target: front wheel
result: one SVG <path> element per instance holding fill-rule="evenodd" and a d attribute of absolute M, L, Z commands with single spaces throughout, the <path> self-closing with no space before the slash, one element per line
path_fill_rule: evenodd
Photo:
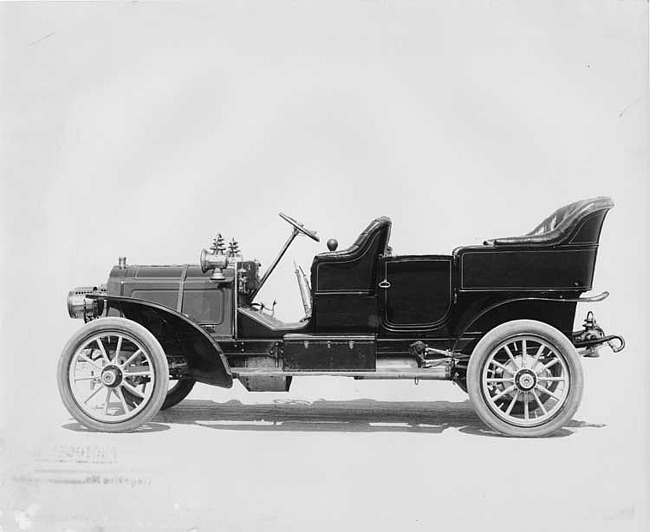
<path fill-rule="evenodd" d="M 152 419 L 160 409 L 167 395 L 169 376 L 168 364 L 162 346 L 149 331 L 138 323 L 122 318 L 111 317 L 94 320 L 82 327 L 68 342 L 64 348 L 58 366 L 58 384 L 61 397 L 68 411 L 79 423 L 93 430 L 108 432 L 127 432 L 135 430 Z"/>
<path fill-rule="evenodd" d="M 470 358 L 467 374 L 468 391 L 472 405 L 483 422 L 493 429 L 508 436 L 529 437 L 547 436 L 559 429 L 572 418 L 580 403 L 583 390 L 583 374 L 579 359 L 572 344 L 560 331 L 545 323 L 531 320 L 517 320 L 502 324 L 489 332 L 479 341 Z"/>

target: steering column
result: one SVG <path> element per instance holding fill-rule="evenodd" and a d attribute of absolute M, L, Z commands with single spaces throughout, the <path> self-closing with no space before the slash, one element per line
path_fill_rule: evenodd
<path fill-rule="evenodd" d="M 315 231 L 305 228 L 303 224 L 288 216 L 283 213 L 279 213 L 279 216 L 286 221 L 293 227 L 293 231 L 285 243 L 272 263 L 261 278 L 259 285 L 251 294 L 250 299 L 252 302 L 257 294 L 261 289 L 268 278 L 284 255 L 291 244 L 296 237 L 301 234 L 309 237 L 318 243 L 320 240 Z"/>

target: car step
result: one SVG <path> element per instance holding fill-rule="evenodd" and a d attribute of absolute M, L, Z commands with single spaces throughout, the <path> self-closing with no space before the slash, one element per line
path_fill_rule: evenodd
<path fill-rule="evenodd" d="M 271 369 L 241 368 L 232 368 L 232 373 L 233 377 L 267 376 L 323 376 L 346 377 L 353 377 L 357 379 L 410 379 L 433 380 L 449 380 L 451 377 L 451 366 L 447 364 L 425 369 L 415 368 L 411 369 L 405 368 L 389 368 L 372 371 L 348 370 L 293 370 Z"/>

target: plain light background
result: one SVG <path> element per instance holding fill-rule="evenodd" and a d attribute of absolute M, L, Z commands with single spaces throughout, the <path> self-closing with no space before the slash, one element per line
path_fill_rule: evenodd
<path fill-rule="evenodd" d="M 263 302 L 278 301 L 277 316 L 287 320 L 300 319 L 302 310 L 291 259 L 308 271 L 312 258 L 332 236 L 345 248 L 372 219 L 385 214 L 393 220 L 391 243 L 395 254 L 450 253 L 454 247 L 527 232 L 555 208 L 581 198 L 609 194 L 617 204 L 604 223 L 593 292 L 611 291 L 610 299 L 592 308 L 606 330 L 626 335 L 628 348 L 618 356 L 626 370 L 589 394 L 611 395 L 621 416 L 638 417 L 637 432 L 622 440 L 620 452 L 630 454 L 630 482 L 643 484 L 647 469 L 647 261 L 647 148 L 648 10 L 646 1 L 553 2 L 481 1 L 365 1 L 350 2 L 96 3 L 1 5 L 0 90 L 2 238 L 1 259 L 2 410 L 5 440 L 39 439 L 38 425 L 61 408 L 56 387 L 56 365 L 62 345 L 81 324 L 66 317 L 65 298 L 71 287 L 103 283 L 120 255 L 135 264 L 195 263 L 218 231 L 238 240 L 245 256 L 270 264 L 290 229 L 276 214 L 282 210 L 320 233 L 321 244 L 298 238 L 259 296 Z"/>

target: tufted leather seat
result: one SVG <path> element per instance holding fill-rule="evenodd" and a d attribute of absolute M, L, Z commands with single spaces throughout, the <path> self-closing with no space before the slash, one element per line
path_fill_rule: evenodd
<path fill-rule="evenodd" d="M 383 243 L 380 243 L 380 253 L 386 252 L 385 251 L 388 240 L 392 223 L 388 217 L 379 217 L 371 222 L 360 234 L 354 242 L 349 248 L 343 250 L 328 252 L 324 252 L 317 255 L 317 259 L 322 260 L 348 260 L 356 257 L 362 254 L 374 235 L 378 235 L 379 233 L 383 233 Z"/>
<path fill-rule="evenodd" d="M 598 213 L 603 215 L 615 205 L 610 197 L 599 197 L 581 200 L 567 205 L 560 208 L 544 220 L 530 232 L 523 236 L 500 238 L 485 241 L 484 244 L 497 246 L 504 245 L 552 245 L 559 244 L 575 233 L 587 218 Z M 598 233 L 601 228 L 598 224 Z"/>
<path fill-rule="evenodd" d="M 391 227 L 391 220 L 387 217 L 381 217 L 372 221 L 349 248 L 340 251 L 324 252 L 316 255 L 312 264 L 311 277 L 312 286 L 315 291 L 364 290 L 370 290 L 374 287 L 377 259 L 379 255 L 386 253 Z"/>

